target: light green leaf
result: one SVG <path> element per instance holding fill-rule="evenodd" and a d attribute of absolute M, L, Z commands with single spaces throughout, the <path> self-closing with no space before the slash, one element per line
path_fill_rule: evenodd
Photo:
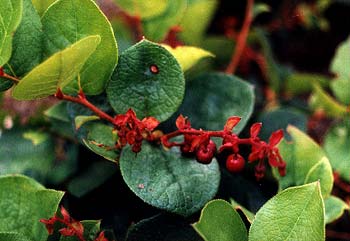
<path fill-rule="evenodd" d="M 56 0 L 31 0 L 39 15 L 42 16 L 44 13 L 48 8 L 48 7 L 52 5 Z"/>
<path fill-rule="evenodd" d="M 10 59 L 12 52 L 12 44 L 13 34 L 17 28 L 20 23 L 22 15 L 23 7 L 23 0 L 2 0 L 0 6 L 0 21 L 1 19 L 0 26 L 0 66 L 3 66 Z"/>
<path fill-rule="evenodd" d="M 160 45 L 144 40 L 126 50 L 121 54 L 119 63 L 106 90 L 109 101 L 116 113 L 125 113 L 130 107 L 134 110 L 139 118 L 152 116 L 158 119 L 159 121 L 163 121 L 170 117 L 178 108 L 182 101 L 185 89 L 185 81 L 183 73 L 180 66 L 172 55 Z"/>
<path fill-rule="evenodd" d="M 174 26 L 179 24 L 185 13 L 187 6 L 187 0 L 168 0 L 166 9 L 160 14 L 143 20 L 142 22 L 144 33 L 147 39 L 158 42 L 164 39 L 170 28 Z"/>
<path fill-rule="evenodd" d="M 254 3 L 253 10 L 253 18 L 255 18 L 262 13 L 270 12 L 271 10 L 270 6 L 268 4 L 262 3 L 256 3 L 255 5 Z"/>
<path fill-rule="evenodd" d="M 89 36 L 80 40 L 76 43 L 61 51 L 55 54 L 35 68 L 23 78 L 15 88 L 12 94 L 14 98 L 21 100 L 31 100 L 46 97 L 55 93 L 58 87 L 63 88 L 73 80 L 74 80 L 82 69 L 86 61 L 95 50 L 100 41 L 100 36 Z"/>
<path fill-rule="evenodd" d="M 325 223 L 327 224 L 331 223 L 341 217 L 345 210 L 349 210 L 349 205 L 337 197 L 335 196 L 330 196 L 324 200 L 325 208 Z"/>
<path fill-rule="evenodd" d="M 75 119 L 75 126 L 76 130 L 80 129 L 81 126 L 88 122 L 100 119 L 98 116 L 92 115 L 94 116 L 76 116 Z"/>
<path fill-rule="evenodd" d="M 184 30 L 180 33 L 180 37 L 186 44 L 197 45 L 200 43 L 204 36 L 207 29 L 213 18 L 219 2 L 218 0 L 188 0 L 188 5 L 186 11 L 181 20 L 179 24 L 182 30 Z"/>
<path fill-rule="evenodd" d="M 116 65 L 118 57 L 118 51 L 113 31 L 109 21 L 92 0 L 58 0 L 47 10 L 42 18 L 43 28 L 46 37 L 45 42 L 46 50 L 50 55 L 64 49 L 68 46 L 90 35 L 97 35 L 101 37 L 101 43 L 91 55 L 84 65 L 81 71 L 81 75 L 80 84 L 85 94 L 90 95 L 95 95 L 101 93 L 105 88 Z M 66 86 L 66 91 L 70 93 L 77 93 L 79 88 L 77 80 Z"/>
<path fill-rule="evenodd" d="M 27 131 L 23 133 L 23 137 L 26 139 L 30 140 L 34 146 L 36 146 L 42 143 L 43 143 L 49 139 L 49 138 L 48 134 L 42 132 L 34 131 Z"/>
<path fill-rule="evenodd" d="M 299 240 L 318 241 L 325 240 L 324 204 L 321 195 L 319 183 L 315 182 L 307 185 L 288 188 L 275 196 L 266 203 L 257 213 L 249 231 L 249 241 L 292 241 Z"/>
<path fill-rule="evenodd" d="M 205 58 L 209 57 L 213 57 L 215 56 L 211 53 L 203 49 L 191 46 L 179 46 L 175 48 L 172 48 L 171 46 L 164 44 L 161 45 L 168 50 L 176 59 L 180 65 L 183 71 L 185 71 L 189 69 L 202 59 Z"/>
<path fill-rule="evenodd" d="M 256 215 L 241 205 L 239 203 L 232 199 L 230 199 L 231 204 L 235 210 L 241 210 L 249 222 L 252 223 L 253 219 L 254 221 L 255 216 Z"/>
<path fill-rule="evenodd" d="M 47 241 L 48 233 L 44 225 L 37 220 L 47 219 L 53 216 L 64 193 L 58 191 L 46 189 L 40 184 L 33 180 L 27 177 L 19 175 L 13 175 L 9 176 L 4 176 L 0 177 L 0 211 L 0 232 L 16 232 L 23 235 L 31 240 L 40 241 Z"/>
<path fill-rule="evenodd" d="M 289 94 L 296 95 L 305 93 L 310 92 L 313 90 L 313 85 L 318 84 L 323 87 L 327 87 L 331 80 L 331 79 L 325 76 L 320 75 L 316 74 L 295 72 L 290 74 L 286 77 L 286 89 L 288 93 Z"/>
<path fill-rule="evenodd" d="M 350 76 L 347 78 L 340 78 L 336 79 L 332 82 L 331 82 L 330 86 L 333 92 L 337 99 L 338 100 L 343 104 L 348 105 L 350 105 Z"/>
<path fill-rule="evenodd" d="M 338 77 L 347 79 L 350 78 L 350 71 L 348 67 L 349 65 L 350 67 L 350 40 L 348 37 L 348 39 L 341 43 L 338 47 L 336 51 L 335 55 L 332 60 L 330 70 L 335 73 L 339 76 Z"/>
<path fill-rule="evenodd" d="M 142 18 L 142 19 L 151 17 L 159 15 L 165 11 L 167 7 L 167 6 L 171 0 L 154 0 L 150 1 L 138 0 L 114 0 L 114 3 L 115 1 L 118 7 L 119 7 L 133 16 L 138 16 Z"/>
<path fill-rule="evenodd" d="M 202 236 L 205 241 L 243 241 L 248 240 L 247 231 L 245 226 L 242 220 L 236 210 L 227 202 L 223 200 L 213 200 L 206 204 L 201 213 L 200 219 L 197 223 L 193 224 L 194 229 Z"/>
<path fill-rule="evenodd" d="M 324 111 L 327 116 L 331 117 L 338 118 L 342 117 L 348 113 L 347 108 L 346 106 L 338 102 L 332 97 L 323 90 L 320 86 L 316 85 L 315 84 L 313 93 L 309 100 L 311 108 L 315 110 L 320 110 Z"/>
<path fill-rule="evenodd" d="M 188 116 L 194 128 L 202 128 L 208 130 L 221 130 L 229 117 L 232 116 L 238 116 L 242 118 L 239 124 L 235 127 L 234 132 L 239 133 L 246 124 L 252 113 L 255 99 L 253 86 L 235 76 L 218 73 L 208 73 L 199 76 L 194 79 L 187 82 L 186 85 L 186 95 L 183 103 L 179 111 L 181 113 L 185 116 Z"/>
<path fill-rule="evenodd" d="M 0 241 L 31 241 L 31 240 L 21 234 L 13 232 L 0 232 Z"/>
<path fill-rule="evenodd" d="M 304 133 L 295 127 L 289 126 L 287 130 L 292 139 L 291 144 L 284 141 L 279 144 L 279 149 L 282 156 L 287 165 L 286 168 L 286 175 L 282 177 L 275 175 L 279 183 L 279 189 L 282 190 L 290 186 L 301 185 L 317 180 L 319 180 L 323 197 L 325 198 L 329 196 L 333 185 L 333 178 L 332 169 L 328 159 L 323 149 L 308 136 Z"/>
<path fill-rule="evenodd" d="M 129 146 L 123 149 L 120 159 L 120 164 L 121 172 L 125 182 L 132 191 L 145 202 L 151 205 L 164 210 L 185 216 L 190 215 L 197 211 L 216 194 L 219 185 L 220 175 L 218 164 L 214 159 L 211 164 L 207 165 L 201 164 L 194 160 L 183 157 L 180 153 L 173 151 L 175 150 L 167 151 L 163 150 L 158 147 L 154 147 L 144 141 L 141 152 L 136 155 Z"/>
<path fill-rule="evenodd" d="M 349 124 L 341 123 L 340 124 L 333 126 L 326 135 L 324 141 L 324 148 L 326 153 L 335 171 L 339 173 L 342 178 L 347 181 L 350 181 L 350 172 L 349 174 L 350 166 L 350 129 Z"/>

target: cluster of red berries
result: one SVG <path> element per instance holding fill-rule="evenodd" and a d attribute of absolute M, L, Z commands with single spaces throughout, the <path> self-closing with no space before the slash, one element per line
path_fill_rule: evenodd
<path fill-rule="evenodd" d="M 226 159 L 226 168 L 232 172 L 238 172 L 242 171 L 245 165 L 245 160 L 239 153 L 240 149 L 240 145 L 251 145 L 251 152 L 248 158 L 249 163 L 250 162 L 258 161 L 258 165 L 255 168 L 255 175 L 257 179 L 261 179 L 264 175 L 266 169 L 264 162 L 266 158 L 270 166 L 277 167 L 281 176 L 285 175 L 286 164 L 283 160 L 278 150 L 277 146 L 283 137 L 283 131 L 279 130 L 273 133 L 270 138 L 268 143 L 264 142 L 258 137 L 262 124 L 258 123 L 253 124 L 250 130 L 250 138 L 239 138 L 236 134 L 232 132 L 233 128 L 238 124 L 241 119 L 240 117 L 230 117 L 227 121 L 222 131 L 211 131 L 197 130 L 191 127 L 189 120 L 181 115 L 176 120 L 177 131 L 164 135 L 161 139 L 163 145 L 169 148 L 175 146 L 179 146 L 182 153 L 186 155 L 190 154 L 194 154 L 198 162 L 206 164 L 210 163 L 213 157 L 218 153 L 225 151 L 229 153 Z M 213 137 L 219 137 L 223 139 L 222 144 L 218 150 L 215 143 L 210 138 Z M 183 134 L 184 139 L 183 142 L 169 142 L 170 139 Z"/>
<path fill-rule="evenodd" d="M 73 219 L 64 207 L 61 207 L 60 210 L 61 215 L 59 216 L 56 214 L 52 217 L 48 219 L 40 219 L 41 223 L 45 224 L 47 230 L 50 235 L 53 234 L 54 230 L 54 226 L 56 223 L 60 223 L 64 225 L 65 227 L 60 229 L 59 231 L 61 235 L 66 236 L 75 236 L 78 240 L 83 241 L 87 241 L 84 237 L 84 227 L 80 222 Z M 96 241 L 108 241 L 108 239 L 104 236 L 104 232 L 103 231 L 99 233 L 99 235 L 93 240 Z"/>
<path fill-rule="evenodd" d="M 136 116 L 135 112 L 131 108 L 124 114 L 120 114 L 115 116 L 113 124 L 114 124 L 115 128 L 118 132 L 118 138 L 117 148 L 122 148 L 127 144 L 132 145 L 132 152 L 138 153 L 141 149 L 143 139 L 150 140 L 152 137 L 152 131 L 159 125 L 159 121 L 153 117 L 149 117 L 139 120 Z"/>

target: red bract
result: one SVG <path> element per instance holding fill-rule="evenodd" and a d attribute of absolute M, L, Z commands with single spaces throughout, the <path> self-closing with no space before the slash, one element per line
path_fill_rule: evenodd
<path fill-rule="evenodd" d="M 232 132 L 233 128 L 240 122 L 241 118 L 242 117 L 232 116 L 234 117 L 230 117 L 227 121 L 224 127 L 224 130 L 228 132 Z"/>
<path fill-rule="evenodd" d="M 40 219 L 39 221 L 44 224 L 45 224 L 47 230 L 50 235 L 53 234 L 54 228 L 54 224 L 55 224 L 57 220 L 56 216 L 53 217 L 48 219 Z"/>
<path fill-rule="evenodd" d="M 179 130 L 190 129 L 191 127 L 190 121 L 189 121 L 187 117 L 183 117 L 181 114 L 176 120 L 176 126 Z"/>
<path fill-rule="evenodd" d="M 104 232 L 102 231 L 99 235 L 94 241 L 108 241 L 108 239 L 104 236 Z"/>

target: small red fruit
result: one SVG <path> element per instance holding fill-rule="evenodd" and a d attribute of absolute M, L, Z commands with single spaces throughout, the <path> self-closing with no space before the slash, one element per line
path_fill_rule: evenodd
<path fill-rule="evenodd" d="M 243 157 L 241 155 L 237 154 L 232 154 L 230 155 L 229 155 L 226 161 L 226 168 L 231 172 L 237 173 L 238 172 L 242 171 L 244 169 L 245 161 Z"/>
<path fill-rule="evenodd" d="M 215 143 L 211 140 L 210 140 L 207 146 L 202 145 L 197 149 L 196 154 L 196 160 L 201 163 L 203 164 L 207 164 L 211 163 L 212 159 L 214 156 L 216 152 L 216 147 Z"/>

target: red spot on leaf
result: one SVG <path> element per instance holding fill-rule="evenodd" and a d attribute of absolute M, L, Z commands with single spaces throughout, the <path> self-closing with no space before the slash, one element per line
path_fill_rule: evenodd
<path fill-rule="evenodd" d="M 151 65 L 150 68 L 151 73 L 156 74 L 160 73 L 159 72 L 159 69 L 157 65 Z"/>

